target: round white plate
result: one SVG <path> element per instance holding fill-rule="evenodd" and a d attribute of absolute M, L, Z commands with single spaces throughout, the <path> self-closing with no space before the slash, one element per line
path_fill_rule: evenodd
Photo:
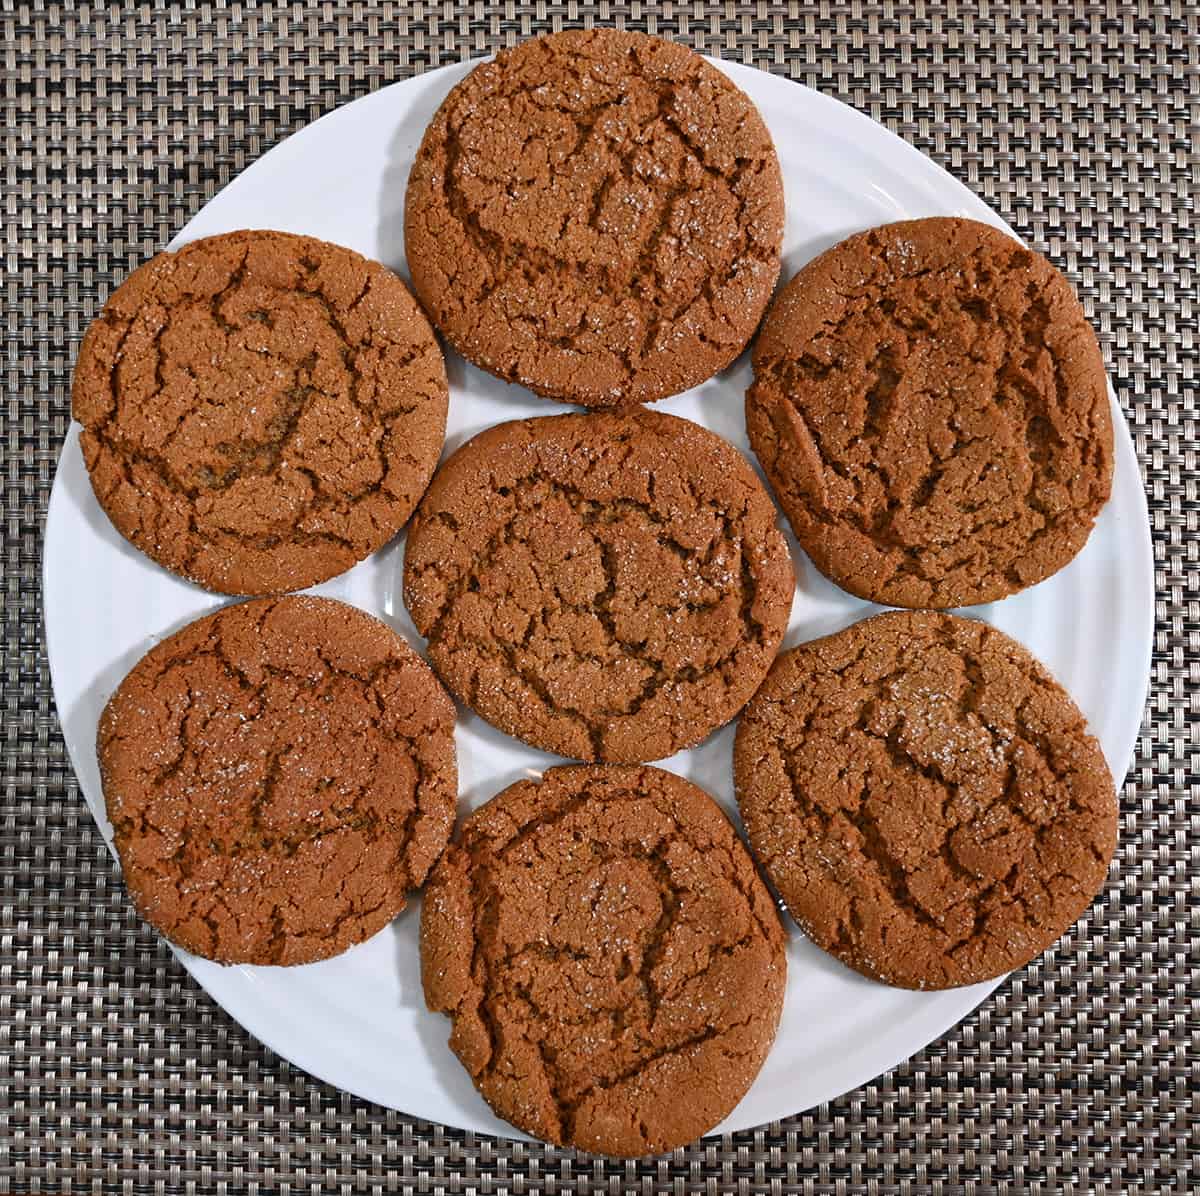
<path fill-rule="evenodd" d="M 492 1115 L 447 1047 L 448 1021 L 423 1009 L 417 946 L 416 901 L 387 930 L 334 960 L 299 968 L 221 966 L 177 951 L 185 967 L 228 1012 L 273 1050 L 322 1079 L 373 1101 L 437 1122 L 513 1137 L 514 1131 Z M 224 601 L 173 577 L 134 550 L 116 533 L 92 496 L 73 425 L 63 448 L 49 508 L 44 554 L 45 628 L 55 696 L 67 746 L 85 796 L 111 847 L 94 748 L 99 711 L 127 671 L 156 641 Z M 425 127 L 448 90 L 474 65 L 460 63 L 385 88 L 321 118 L 256 161 L 203 209 L 171 244 L 244 227 L 276 228 L 335 241 L 404 272 L 402 221 L 406 178 Z M 1082 706 L 1118 780 L 1124 776 L 1135 741 L 1147 688 L 1153 616 L 1153 572 L 1146 506 L 1132 443 L 1114 398 L 1117 452 L 1113 495 L 1083 553 L 1058 575 L 1012 599 L 968 612 L 1012 633 L 1046 663 Z M 937 214 L 963 215 L 1006 227 L 986 205 L 916 150 L 852 109 L 792 82 L 740 65 L 718 64 L 754 99 L 771 129 L 783 167 L 788 212 L 783 279 L 824 248 L 854 231 L 893 220 Z M 779 1037 L 757 1081 L 720 1130 L 737 1130 L 787 1116 L 852 1089 L 911 1055 L 964 1017 L 998 982 L 938 993 L 916 993 L 875 984 L 842 967 L 806 941 L 790 922 L 789 983 Z M 461 712 L 457 735 L 464 811 L 554 761 Z M 450 353 L 447 363 L 451 387 L 447 453 L 486 426 L 509 419 L 549 414 L 561 408 L 491 378 Z M 347 574 L 316 589 L 383 617 L 419 649 L 424 648 L 401 603 L 402 542 L 398 540 Z M 823 580 L 791 541 L 799 582 L 785 647 L 846 626 L 874 609 Z M 723 375 L 659 406 L 716 430 L 749 455 L 742 408 L 750 367 L 745 356 Z M 697 782 L 735 813 L 731 775 L 732 727 L 663 765 Z"/>

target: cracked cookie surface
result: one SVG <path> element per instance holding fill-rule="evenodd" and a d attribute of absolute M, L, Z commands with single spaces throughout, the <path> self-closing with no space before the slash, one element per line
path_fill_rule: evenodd
<path fill-rule="evenodd" d="M 555 416 L 498 425 L 473 438 L 441 467 L 415 517 L 406 542 L 404 597 L 434 666 L 451 690 L 492 725 L 541 749 L 578 759 L 625 763 L 659 759 L 697 743 L 736 714 L 766 674 L 788 620 L 795 576 L 773 504 L 749 464 L 732 446 L 706 429 L 677 417 L 640 410 Z"/>
<path fill-rule="evenodd" d="M 221 963 L 300 964 L 332 956 L 378 932 L 405 907 L 407 893 L 421 884 L 450 837 L 457 799 L 453 704 L 425 663 L 388 627 L 354 607 L 305 595 L 231 605 L 194 622 L 152 649 L 130 672 L 101 714 L 97 745 L 105 799 L 127 886 L 141 915 L 178 946 Z"/>
<path fill-rule="evenodd" d="M 1116 793 L 1101 750 L 1070 697 L 1020 644 L 986 624 L 934 612 L 891 612 L 782 654 L 739 723 L 733 760 L 738 801 L 754 852 L 800 926 L 814 942 L 862 973 L 890 984 L 913 988 L 943 988 L 983 981 L 1021 966 L 1053 944 L 1082 914 L 1103 885 L 1117 839 Z"/>
<path fill-rule="evenodd" d="M 443 444 L 448 395 L 443 359 L 429 324 L 400 279 L 380 265 L 337 245 L 279 232 L 245 231 L 210 237 L 151 259 L 114 292 L 81 344 L 73 382 L 73 416 L 82 424 L 81 447 L 97 499 L 119 532 L 159 564 L 213 591 L 232 594 L 270 594 L 305 588 L 344 571 L 386 543 L 405 523 L 429 481 Z"/>
<path fill-rule="evenodd" d="M 417 295 L 435 323 L 464 356 L 490 372 L 546 396 L 594 408 L 649 402 L 694 386 L 723 369 L 743 350 L 758 324 L 778 276 L 784 216 L 781 172 L 769 133 L 750 99 L 716 68 L 684 46 L 633 32 L 570 31 L 528 41 L 479 66 L 450 92 L 425 134 L 406 191 L 406 255 Z"/>
<path fill-rule="evenodd" d="M 695 785 L 654 767 L 568 766 L 548 770 L 539 782 L 519 781 L 469 816 L 432 875 L 423 899 L 421 931 L 422 973 L 427 1005 L 453 1019 L 450 1044 L 493 1109 L 505 1120 L 544 1140 L 611 1155 L 637 1156 L 682 1146 L 716 1126 L 742 1098 L 766 1057 L 779 1023 L 786 978 L 785 941 L 779 915 L 745 848 L 717 804 Z"/>
<path fill-rule="evenodd" d="M 847 239 L 803 268 L 779 294 L 754 348 L 754 381 L 745 402 L 750 441 L 801 544 L 818 569 L 853 594 L 888 605 L 943 608 L 994 601 L 1042 580 L 1066 565 L 1082 548 L 1111 489 L 1113 434 L 1103 361 L 1093 332 L 1067 280 L 1046 259 L 990 226 L 962 219 L 932 218 L 886 225 Z"/>

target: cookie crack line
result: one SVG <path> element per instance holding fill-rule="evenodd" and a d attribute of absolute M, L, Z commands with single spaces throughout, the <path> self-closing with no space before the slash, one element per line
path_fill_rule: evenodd
<path fill-rule="evenodd" d="M 962 865 L 954 854 L 949 838 L 959 827 L 983 825 L 999 804 L 1012 819 L 1029 829 L 1037 845 L 1059 831 L 1055 820 L 1040 825 L 1030 820 L 1013 798 L 1018 779 L 1011 761 L 1007 766 L 1008 776 L 1002 793 L 992 802 L 985 805 L 974 804 L 969 818 L 955 821 L 947 816 L 962 788 L 962 783 L 948 778 L 936 764 L 926 764 L 906 750 L 901 741 L 904 716 L 884 735 L 871 730 L 866 709 L 886 696 L 885 685 L 905 672 L 903 668 L 874 682 L 873 696 L 865 700 L 855 723 L 837 742 L 844 751 L 853 752 L 852 736 L 856 735 L 882 743 L 890 760 L 900 768 L 948 792 L 942 808 L 948 819 L 946 834 L 938 841 L 936 857 L 949 873 L 974 886 L 974 891 L 949 905 L 941 916 L 927 909 L 924 901 L 909 888 L 908 875 L 911 870 L 894 855 L 879 822 L 865 810 L 866 802 L 877 790 L 868 777 L 863 780 L 857 812 L 842 806 L 840 813 L 859 833 L 864 856 L 876 866 L 879 875 L 900 905 L 937 934 L 945 934 L 945 915 L 968 900 L 979 918 L 989 912 L 988 902 L 999 889 L 1007 900 L 1021 901 L 1003 878 L 979 888 L 982 876 Z M 807 797 L 807 783 L 792 756 L 785 765 L 794 800 L 803 805 L 828 833 L 832 824 L 827 813 Z M 997 730 L 980 720 L 997 748 L 1017 740 L 1005 740 Z M 1035 745 L 1044 764 L 1049 768 L 1052 762 L 1047 745 Z M 1074 812 L 1083 812 L 1068 792 L 1065 805 Z M 962 701 L 972 699 L 975 682 Z M 967 658 L 967 672 L 978 660 Z M 1009 875 L 1017 873 L 1016 864 Z"/>
<path fill-rule="evenodd" d="M 575 254 L 557 254 L 518 238 L 507 238 L 485 227 L 457 184 L 462 150 L 456 130 L 448 124 L 445 141 L 446 165 L 443 177 L 443 194 L 449 211 L 491 265 L 498 256 L 500 270 L 474 299 L 480 305 L 530 266 L 572 274 L 585 282 L 597 277 L 619 294 L 636 284 L 639 297 L 649 300 L 655 312 L 645 337 L 651 344 L 661 324 L 677 320 L 701 297 L 711 298 L 712 277 L 707 274 L 695 293 L 671 302 L 670 288 L 664 286 L 652 261 L 653 252 L 671 220 L 675 201 L 694 190 L 683 182 L 676 182 L 657 203 L 658 221 L 643 234 L 632 269 L 599 262 L 594 264 L 579 260 Z M 658 106 L 648 125 L 642 126 L 631 150 L 619 154 L 592 194 L 592 208 L 596 206 L 604 188 L 618 177 L 632 177 L 633 160 L 656 124 L 669 127 L 697 169 L 726 185 L 738 201 L 738 239 L 733 261 L 749 256 L 773 266 L 777 255 L 757 245 L 747 227 L 747 198 L 736 189 L 743 176 L 761 165 L 755 159 L 728 174 L 704 162 L 703 155 L 670 110 L 677 93 L 672 85 L 657 86 Z M 582 121 L 576 112 L 570 114 L 578 123 L 579 145 L 555 170 L 559 178 L 594 130 L 604 112 L 624 101 L 599 102 Z M 641 367 L 631 354 L 625 354 L 626 367 L 632 375 Z M 644 289 L 647 279 L 653 279 L 656 290 L 649 293 Z M 645 357 L 648 348 L 645 342 L 637 357 Z"/>
<path fill-rule="evenodd" d="M 635 511 L 656 527 L 665 528 L 671 524 L 647 502 L 626 498 L 602 504 L 584 497 L 580 490 L 538 471 L 507 484 L 516 493 L 527 487 L 544 485 L 550 490 L 531 506 L 516 506 L 506 522 L 493 533 L 484 549 L 472 562 L 471 572 L 462 572 L 450 588 L 433 620 L 423 619 L 420 629 L 435 654 L 447 637 L 447 624 L 475 577 L 495 565 L 504 550 L 517 542 L 513 537 L 513 526 L 557 498 L 566 500 L 586 530 L 617 521 L 619 514 L 606 520 L 599 518 L 598 505 L 607 513 Z M 694 683 L 697 679 L 695 666 L 669 669 L 640 643 L 621 638 L 602 594 L 600 599 L 581 604 L 559 599 L 563 607 L 596 614 L 608 637 L 608 648 L 650 667 L 652 674 L 629 708 L 591 714 L 565 704 L 551 696 L 543 680 L 521 662 L 518 645 L 471 636 L 471 642 L 490 655 L 500 655 L 549 707 L 577 716 L 585 724 L 597 754 L 606 718 L 631 716 L 667 686 Z M 732 648 L 710 664 L 705 673 L 722 673 L 740 653 L 746 640 L 761 650 L 767 647 L 768 631 L 752 613 L 758 590 L 752 559 L 740 526 L 736 531 L 733 520 L 745 512 L 745 506 L 731 518 L 729 510 L 711 499 L 705 503 L 722 521 L 721 531 L 713 536 L 713 546 L 736 546 L 739 562 L 739 618 L 745 633 Z M 611 561 L 611 546 L 592 533 L 606 571 L 610 602 L 616 587 Z M 659 543 L 669 547 L 675 543 L 669 535 L 659 538 Z M 434 519 L 441 513 L 434 511 L 419 518 Z M 442 561 L 427 567 L 441 570 Z M 685 609 L 686 601 L 673 609 Z"/>
<path fill-rule="evenodd" d="M 406 835 L 422 812 L 416 796 L 401 828 L 390 828 L 372 811 L 361 813 L 351 809 L 344 822 L 287 835 L 266 835 L 260 815 L 277 782 L 280 762 L 297 744 L 272 745 L 265 769 L 265 775 L 251 802 L 252 821 L 263 839 L 257 843 L 236 843 L 223 845 L 219 854 L 231 858 L 243 853 L 243 848 L 252 853 L 277 848 L 285 854 L 293 852 L 298 846 L 349 830 L 384 830 L 401 842 L 408 842 Z M 192 653 L 185 662 L 174 662 L 157 675 L 156 680 L 165 677 L 176 668 L 189 668 L 199 659 L 212 658 L 219 662 L 228 677 L 265 706 L 267 691 L 273 679 L 283 677 L 311 690 L 317 688 L 311 675 L 259 663 L 264 680 L 257 685 L 251 684 L 222 651 L 219 638 L 210 650 Z M 417 775 L 416 795 L 429 780 L 423 757 L 428 735 L 406 734 L 384 727 L 381 708 L 379 717 L 368 718 L 367 726 L 383 740 L 404 747 Z M 178 718 L 182 748 L 179 757 L 152 779 L 154 789 L 177 776 L 189 758 L 195 765 L 197 753 L 185 728 L 194 704 L 194 694 L 189 685 L 188 700 Z M 374 697 L 377 710 L 383 705 L 377 687 L 377 680 L 401 665 L 388 659 L 365 675 L 334 668 L 322 655 L 330 676 L 350 678 L 361 682 Z M 143 831 L 148 824 L 149 812 L 143 811 L 139 823 L 132 830 Z M 250 721 L 263 717 L 261 710 Z M 364 796 L 365 790 L 359 789 L 358 796 Z M 183 846 L 175 855 L 181 858 Z"/>
<path fill-rule="evenodd" d="M 203 485 L 189 485 L 178 477 L 161 452 L 145 451 L 109 429 L 120 418 L 121 392 L 116 376 L 124 351 L 118 349 L 110 375 L 110 389 L 114 400 L 111 412 L 101 421 L 88 428 L 110 451 L 141 460 L 155 470 L 166 489 L 192 499 L 226 491 L 241 478 L 273 476 L 313 396 L 346 397 L 369 422 L 387 424 L 377 411 L 363 405 L 357 395 L 359 380 L 352 370 L 356 348 L 333 305 L 320 289 L 304 290 L 304 297 L 318 303 L 342 341 L 341 358 L 351 377 L 351 384 L 342 395 L 334 396 L 316 385 L 294 381 L 291 387 L 283 389 L 282 413 L 271 422 L 278 425 L 268 440 L 239 440 L 236 445 L 216 445 L 217 451 L 229 456 L 235 447 L 241 460 L 235 461 L 219 476 L 213 472 Z M 244 281 L 248 248 L 226 286 L 212 295 L 208 306 L 215 324 L 227 337 L 244 331 L 246 324 L 229 320 L 221 310 L 224 297 L 240 288 Z M 165 355 L 160 343 L 171 327 L 171 320 L 164 321 L 153 341 L 159 394 L 168 389 L 161 373 Z M 318 358 L 314 350 L 294 366 L 295 377 L 314 369 Z M 191 411 L 180 414 L 175 430 L 164 439 L 163 450 L 175 439 Z M 419 346 L 395 365 L 398 370 L 413 362 L 420 353 Z M 306 510 L 339 503 L 310 502 Z M 129 319 L 126 339 L 137 321 Z M 321 488 L 314 488 L 314 498 L 320 498 Z M 310 277 L 317 264 L 310 263 Z"/>
<path fill-rule="evenodd" d="M 778 379 L 788 404 L 812 440 L 823 466 L 855 488 L 857 505 L 861 505 L 863 484 L 860 470 L 841 460 L 825 441 L 793 396 L 804 391 L 815 370 L 828 372 L 836 367 L 819 365 L 809 349 L 796 360 L 769 356 L 760 360 L 758 373 L 769 379 Z M 873 381 L 866 385 L 867 413 L 864 433 L 877 440 L 886 427 L 888 406 L 904 376 L 893 346 L 885 345 L 879 353 L 880 368 L 871 373 Z M 813 505 L 808 512 L 812 518 L 831 523 L 850 521 L 860 532 L 889 546 L 912 548 L 894 535 L 892 519 L 881 528 L 876 518 L 868 518 L 852 507 L 835 514 Z M 1027 405 L 1023 421 L 1027 428 L 1040 418 L 1047 427 L 1051 427 L 1046 399 L 1034 387 L 1012 385 Z M 1031 299 L 1023 321 L 1023 352 L 1028 355 L 1028 345 L 1036 343 L 1039 332 L 1026 329 L 1030 313 L 1040 311 L 1040 334 L 1049 324 L 1049 302 L 1041 290 Z M 1029 448 L 1024 449 L 1031 474 L 1031 484 L 1026 496 L 1032 508 L 1041 505 L 1036 495 L 1040 472 Z M 957 531 L 955 542 L 970 542 L 991 527 L 995 520 L 978 521 Z M 1011 347 L 1004 360 L 991 364 L 998 384 L 1011 375 Z M 861 468 L 890 482 L 885 467 L 874 459 L 861 463 Z M 1061 361 L 1053 354 L 1056 392 L 1065 393 Z M 944 473 L 945 467 L 933 465 L 920 485 L 927 489 L 935 484 L 939 470 Z M 839 324 L 813 342 L 814 346 L 842 332 Z M 921 575 L 919 558 L 904 562 L 903 568 Z M 957 437 L 956 448 L 979 439 Z M 1039 530 L 1038 535 L 1053 535 L 1053 526 Z M 959 307 L 965 309 L 968 301 L 960 296 Z M 882 285 L 875 289 L 882 294 Z"/>

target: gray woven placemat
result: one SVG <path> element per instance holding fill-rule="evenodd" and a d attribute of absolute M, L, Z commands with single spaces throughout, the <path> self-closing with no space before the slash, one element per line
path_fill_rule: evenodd
<path fill-rule="evenodd" d="M 0 1192 L 739 1192 L 1186 1192 L 1200 1190 L 1200 1070 L 1195 883 L 1200 609 L 1198 545 L 1195 226 L 1200 39 L 1192 0 L 1156 3 L 755 3 L 586 2 L 194 4 L 96 6 L 3 0 L 5 397 L 0 413 L 4 523 L 3 809 L 0 824 Z M 1154 531 L 1158 602 L 1152 700 L 1122 797 L 1122 847 L 1108 889 L 1058 948 L 1011 979 L 979 1012 L 912 1060 L 848 1096 L 792 1120 L 641 1163 L 611 1163 L 418 1123 L 321 1085 L 267 1051 L 214 1006 L 135 916 L 80 796 L 58 732 L 41 638 L 39 533 L 68 414 L 69 372 L 80 334 L 109 290 L 247 162 L 324 111 L 400 77 L 541 31 L 592 22 L 646 29 L 801 80 L 882 120 L 973 187 L 1071 275 L 1095 322 L 1146 473 Z"/>

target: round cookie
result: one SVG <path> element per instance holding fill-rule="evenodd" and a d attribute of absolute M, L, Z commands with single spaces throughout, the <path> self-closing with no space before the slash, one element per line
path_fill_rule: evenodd
<path fill-rule="evenodd" d="M 416 294 L 456 350 L 487 371 L 545 396 L 596 408 L 645 403 L 688 389 L 725 368 L 745 347 L 760 321 L 778 276 L 784 216 L 781 172 L 770 135 L 752 102 L 722 72 L 685 46 L 636 33 L 608 30 L 568 31 L 528 41 L 477 67 L 451 91 L 428 128 L 409 177 L 405 213 L 406 255 Z"/>
<path fill-rule="evenodd" d="M 105 800 L 127 887 L 141 916 L 176 944 L 198 955 L 228 963 L 301 964 L 332 956 L 378 932 L 405 907 L 407 892 L 421 884 L 449 838 L 455 815 L 457 790 L 453 705 L 426 664 L 385 624 L 341 602 L 304 596 L 232 604 L 196 621 L 154 647 L 129 673 L 103 711 L 98 730 L 98 753 Z"/>
<path fill-rule="evenodd" d="M 640 410 L 566 415 L 496 425 L 463 446 L 439 469 L 407 536 L 403 596 L 417 628 L 427 639 L 430 660 L 453 693 L 496 727 L 537 747 L 576 759 L 626 763 L 663 758 L 697 743 L 734 716 L 758 686 L 773 659 L 789 616 L 795 577 L 773 504 L 747 461 L 722 438 L 680 417 Z"/>
<path fill-rule="evenodd" d="M 727 818 L 705 792 L 671 773 L 645 766 L 559 766 L 508 788 L 470 816 L 438 865 L 424 893 L 421 924 L 422 975 L 427 1005 L 452 1018 L 451 1046 L 496 1114 L 541 1140 L 626 1158 L 671 1150 L 707 1133 L 733 1109 L 754 1080 L 773 1041 L 781 1012 L 787 972 L 783 930 L 771 897 Z"/>
<path fill-rule="evenodd" d="M 802 269 L 780 293 L 753 350 L 755 380 L 746 398 L 749 439 L 801 544 L 819 570 L 855 595 L 891 606 L 944 608 L 997 600 L 1053 575 L 1079 552 L 1110 492 L 1114 439 L 1104 367 L 1096 339 L 1067 280 L 1045 259 L 991 226 L 956 218 L 933 218 L 885 225 L 846 239 Z"/>
<path fill-rule="evenodd" d="M 1116 842 L 1118 813 L 1113 784 L 1098 744 L 1071 698 L 1021 645 L 988 625 L 936 612 L 890 612 L 782 654 L 740 720 L 733 754 L 737 797 L 753 850 L 797 922 L 814 942 L 866 976 L 907 988 L 945 988 L 987 980 L 1023 965 L 1053 944 L 1082 914 L 1103 885 Z"/>
<path fill-rule="evenodd" d="M 242 231 L 201 240 L 151 259 L 114 292 L 82 341 L 73 381 L 73 415 L 83 426 L 80 443 L 96 497 L 121 535 L 164 567 L 213 591 L 232 594 L 273 594 L 307 587 L 346 570 L 387 542 L 407 520 L 431 477 L 443 444 L 448 395 L 443 359 L 430 326 L 401 281 L 382 266 L 335 244 L 278 232 Z"/>

